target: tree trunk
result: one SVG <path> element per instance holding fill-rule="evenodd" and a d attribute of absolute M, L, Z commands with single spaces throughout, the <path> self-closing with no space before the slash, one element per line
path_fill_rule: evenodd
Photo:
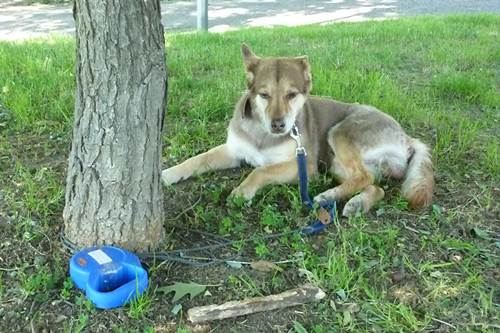
<path fill-rule="evenodd" d="M 66 190 L 66 203 L 63 214 L 66 236 L 79 247 L 106 244 L 113 244 L 133 250 L 145 250 L 153 247 L 163 238 L 163 212 L 160 176 L 161 168 L 161 132 L 166 102 L 166 71 L 163 32 L 159 0 L 128 1 L 110 0 L 75 0 L 74 12 L 76 27 L 76 45 L 77 53 L 76 74 L 77 86 L 72 147 L 69 160 Z"/>

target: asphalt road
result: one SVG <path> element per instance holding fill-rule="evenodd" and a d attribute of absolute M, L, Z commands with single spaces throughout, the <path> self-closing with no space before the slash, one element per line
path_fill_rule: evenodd
<path fill-rule="evenodd" d="M 322 24 L 338 21 L 358 21 L 374 19 L 386 19 L 419 15 L 437 15 L 453 13 L 478 13 L 483 12 L 500 13 L 500 0 L 315 0 L 209 0 L 209 25 L 210 31 L 219 32 L 238 29 L 239 27 L 258 26 L 267 27 L 283 25 L 290 26 L 309 24 L 315 23 Z M 0 40 L 15 40 L 46 35 L 51 33 L 74 34 L 74 23 L 71 12 L 71 6 L 43 5 L 38 4 L 29 6 L 18 5 L 18 0 L 0 0 Z M 162 1 L 162 20 L 166 30 L 190 30 L 196 28 L 196 1 Z"/>

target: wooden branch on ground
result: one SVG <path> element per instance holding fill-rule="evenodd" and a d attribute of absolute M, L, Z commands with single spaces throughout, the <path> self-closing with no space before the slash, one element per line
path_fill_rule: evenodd
<path fill-rule="evenodd" d="M 321 300 L 325 297 L 325 293 L 320 288 L 310 285 L 304 285 L 304 286 L 278 294 L 261 297 L 252 298 L 240 301 L 233 301 L 218 305 L 212 305 L 196 307 L 192 308 L 187 311 L 187 318 L 191 323 L 196 323 L 240 316 L 264 311 L 268 311 L 307 303 Z"/>

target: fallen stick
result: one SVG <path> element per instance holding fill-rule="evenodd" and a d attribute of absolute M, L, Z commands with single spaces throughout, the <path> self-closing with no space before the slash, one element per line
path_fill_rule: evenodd
<path fill-rule="evenodd" d="M 235 317 L 260 312 L 273 310 L 307 303 L 320 300 L 324 298 L 325 294 L 320 288 L 310 285 L 304 285 L 304 286 L 278 294 L 247 299 L 240 301 L 233 301 L 218 305 L 213 305 L 194 307 L 187 311 L 187 319 L 193 323 L 197 323 Z"/>

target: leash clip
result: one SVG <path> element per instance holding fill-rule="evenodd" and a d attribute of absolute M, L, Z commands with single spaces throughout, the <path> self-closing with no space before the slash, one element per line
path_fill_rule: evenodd
<path fill-rule="evenodd" d="M 300 154 L 307 156 L 307 154 L 305 149 L 302 144 L 301 140 L 301 136 L 295 123 L 294 124 L 290 132 L 290 136 L 295 140 L 297 144 L 296 153 L 297 157 Z"/>

